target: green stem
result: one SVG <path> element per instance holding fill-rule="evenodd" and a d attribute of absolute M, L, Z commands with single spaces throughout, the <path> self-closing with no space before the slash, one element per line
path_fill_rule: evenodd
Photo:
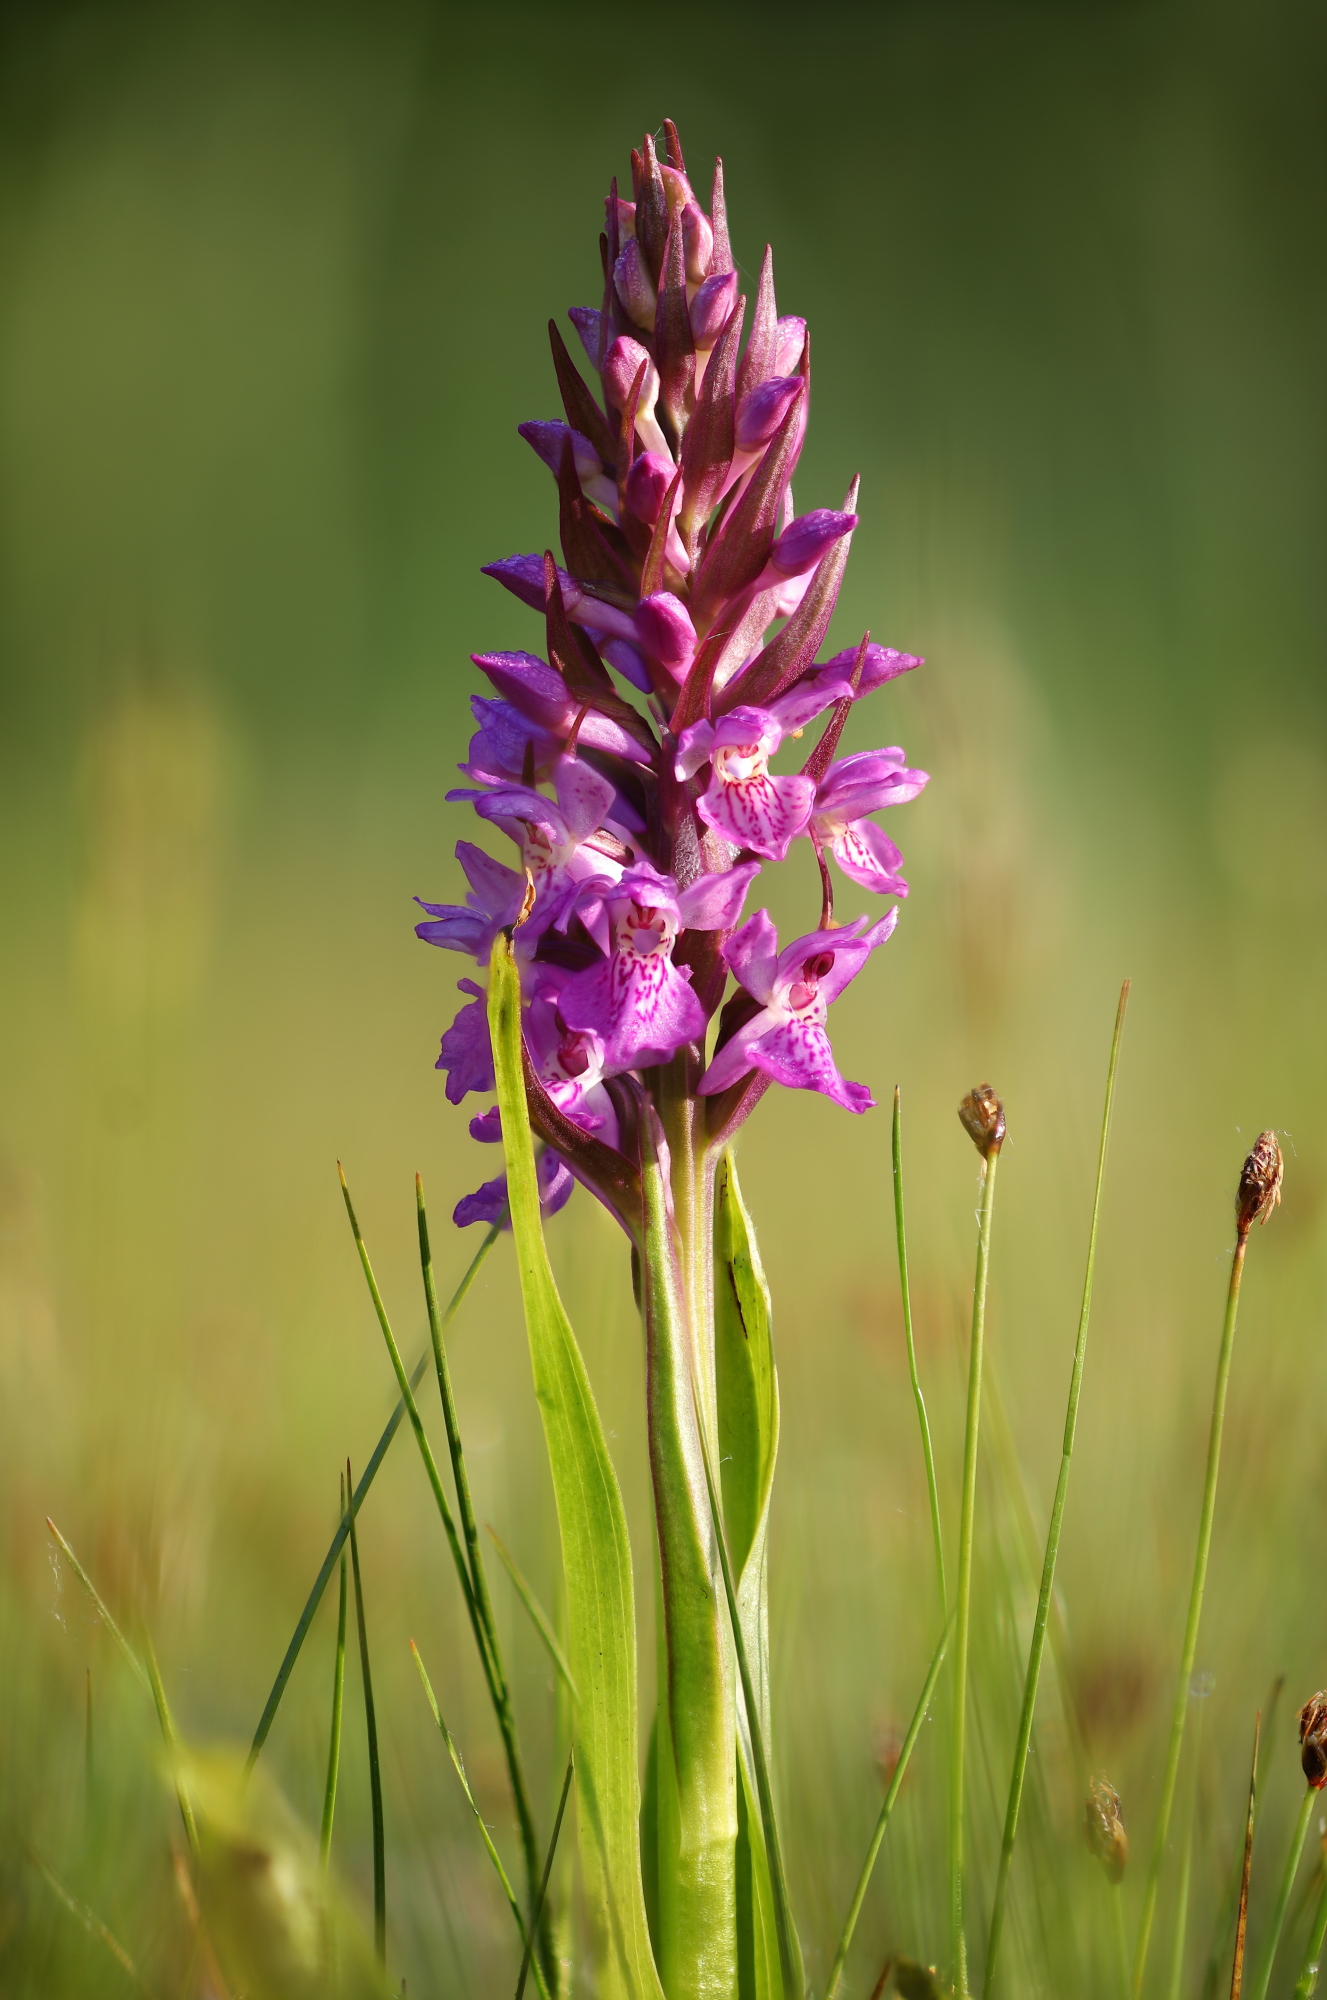
<path fill-rule="evenodd" d="M 1130 1957 L 1124 1918 L 1122 1890 L 1118 1883 L 1108 1887 L 1113 1909 L 1113 1924 L 1120 1969 L 1122 1995 L 1128 2000 L 1131 1987 L 1131 1974 Z"/>
<path fill-rule="evenodd" d="M 704 1469 L 713 1407 L 713 1353 L 711 1277 L 697 1273 L 698 1247 L 681 1233 L 678 1210 L 695 1228 L 711 1214 L 705 1188 L 692 1185 L 685 1201 L 676 1201 L 678 1183 L 713 1177 L 708 1159 L 689 1157 L 689 1132 L 677 1129 L 695 1110 L 679 1095 L 666 1105 L 670 1124 L 668 1154 L 661 1122 L 648 1105 L 643 1116 L 641 1144 L 644 1215 L 641 1273 L 646 1345 L 648 1435 L 661 1572 L 666 1669 L 661 1674 L 659 1756 L 671 1758 L 671 1770 L 661 1775 L 675 1789 L 668 1851 L 659 1853 L 660 1975 L 669 2000 L 730 2000 L 737 1983 L 736 1849 L 738 1827 L 736 1722 L 731 1647 L 723 1613 Z M 705 1240 L 704 1261 L 712 1262 L 712 1242 Z"/>
<path fill-rule="evenodd" d="M 867 1892 L 877 1857 L 918 1736 L 925 1720 L 947 1648 L 954 1620 L 947 1621 L 937 1646 L 883 1803 L 839 1941 L 826 1989 L 826 2000 L 835 2000 L 854 1933 Z"/>
<path fill-rule="evenodd" d="M 1295 1990 L 1294 2000 L 1309 2000 L 1316 1987 L 1320 1961 L 1327 1938 L 1327 1882 L 1325 1882 L 1316 1913 L 1306 1955 Z"/>
<path fill-rule="evenodd" d="M 968 1993 L 962 1881 L 963 1861 L 964 1766 L 971 1586 L 986 1300 L 994 1190 L 999 1153 L 996 1147 L 985 1160 L 975 1274 L 959 1540 L 949 1843 L 951 1934 L 954 1992 L 964 2000 Z"/>
<path fill-rule="evenodd" d="M 342 1726 L 347 1619 L 347 1595 L 348 1581 L 346 1557 L 343 1551 L 340 1564 L 339 1602 L 328 1759 L 319 1845 L 320 1866 L 324 1874 L 328 1868 L 338 1782 Z M 343 1486 L 341 1511 L 345 1512 L 345 1495 Z"/>
<path fill-rule="evenodd" d="M 902 1308 L 910 1376 L 918 1417 L 926 1474 L 932 1525 L 938 1591 L 942 1617 L 947 1609 L 947 1591 L 939 1500 L 931 1432 L 916 1359 L 906 1248 L 901 1125 L 901 1090 L 895 1085 L 892 1136 L 892 1161 L 897 1242 Z"/>
<path fill-rule="evenodd" d="M 1200 1522 L 1178 1683 L 1156 1827 L 1133 1966 L 1133 1993 L 1136 1999 L 1141 1995 L 1178 1774 L 1192 1672 L 1196 1652 L 1215 1509 L 1223 1427 L 1241 1283 L 1247 1245 L 1247 1230 L 1241 1230 L 1233 1256 L 1221 1345 L 1218 1360 Z"/>
<path fill-rule="evenodd" d="M 987 1997 L 993 1992 L 996 1962 L 1000 1945 L 1043 1656 L 1045 1649 L 1085 1364 L 1103 1186 L 1119 1051 L 1130 986 L 1127 979 L 1122 986 L 1110 1053 L 1081 1308 L 1069 1390 L 1061 1460 L 1048 1531 L 1040 1587 L 1030 1646 L 991 1918 L 983 1989 Z"/>
<path fill-rule="evenodd" d="M 356 1527 L 352 1513 L 349 1529 L 362 1683 L 371 1797 L 374 1899 L 374 1935 L 376 1956 L 380 1967 L 385 1965 L 386 1935 L 385 1841 L 379 1748 Z M 354 1486 L 347 1465 L 347 1486 Z"/>
<path fill-rule="evenodd" d="M 1192 1754 L 1193 1768 L 1176 1905 L 1176 1912 L 1167 2000 L 1181 2000 L 1183 1969 L 1191 1888 L 1193 1851 L 1202 1765 L 1201 1745 L 1204 1712 L 1200 1699 Z"/>
<path fill-rule="evenodd" d="M 1275 1904 L 1269 1933 L 1250 1992 L 1249 2000 L 1264 2000 L 1269 1987 L 1274 1963 L 1311 1819 L 1318 1793 L 1310 1786 L 1305 1792 L 1292 1837 Z"/>

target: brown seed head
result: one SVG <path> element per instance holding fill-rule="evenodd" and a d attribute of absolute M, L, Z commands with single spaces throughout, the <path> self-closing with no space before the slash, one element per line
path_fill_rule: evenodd
<path fill-rule="evenodd" d="M 971 1090 L 958 1107 L 958 1114 L 965 1129 L 984 1160 L 998 1154 L 1006 1134 L 1006 1126 L 1003 1105 L 991 1085 L 982 1083 Z"/>
<path fill-rule="evenodd" d="M 1299 1731 L 1302 1767 L 1308 1784 L 1316 1790 L 1327 1786 L 1327 1691 L 1319 1691 L 1305 1704 L 1299 1714 Z"/>
<path fill-rule="evenodd" d="M 941 1990 L 935 1969 L 901 1957 L 894 1964 L 894 1986 L 901 2000 L 939 2000 Z"/>
<path fill-rule="evenodd" d="M 1241 1173 L 1236 1204 L 1240 1236 L 1246 1236 L 1256 1220 L 1265 1224 L 1273 1208 L 1280 1202 L 1283 1173 L 1283 1160 L 1275 1133 L 1269 1130 L 1261 1134 L 1245 1161 Z"/>
<path fill-rule="evenodd" d="M 1085 1806 L 1085 1832 L 1089 1847 L 1104 1869 L 1110 1882 L 1117 1885 L 1122 1880 L 1128 1860 L 1129 1846 L 1128 1836 L 1122 1821 L 1119 1795 L 1105 1778 L 1095 1778 L 1091 1782 Z"/>

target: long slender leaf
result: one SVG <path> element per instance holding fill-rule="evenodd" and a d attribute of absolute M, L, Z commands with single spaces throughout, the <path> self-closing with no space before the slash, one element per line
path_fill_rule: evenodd
<path fill-rule="evenodd" d="M 515 2000 L 521 2000 L 532 1961 L 532 1947 L 544 1909 L 550 1877 L 557 1849 L 574 1771 L 574 1752 L 569 1757 L 559 1802 L 533 1913 L 530 1935 L 527 1941 L 515 1991 Z"/>
<path fill-rule="evenodd" d="M 100 1618 L 146 1693 L 152 1694 L 151 1681 L 147 1670 L 120 1628 L 66 1539 L 51 1518 L 47 1516 L 47 1526 L 60 1548 L 71 1570 L 88 1595 Z"/>
<path fill-rule="evenodd" d="M 620 1490 L 580 1351 L 556 1288 L 543 1238 L 521 1063 L 520 985 L 510 939 L 499 933 L 490 962 L 489 1016 L 516 1252 L 536 1394 L 545 1431 L 560 1527 L 568 1614 L 568 1658 L 580 1696 L 574 1721 L 585 1894 L 596 1932 L 599 1990 L 606 2000 L 662 2000 L 646 1920 L 640 1865 L 635 1614 L 630 1548 Z"/>
<path fill-rule="evenodd" d="M 826 1990 L 826 2000 L 835 2000 L 855 1929 L 889 1820 L 904 1780 L 912 1752 L 926 1718 L 951 1635 L 955 1617 L 951 1614 L 945 1625 L 935 1651 L 883 1802 L 839 1941 Z"/>
<path fill-rule="evenodd" d="M 248 1766 L 251 1770 L 264 1746 L 309 1629 L 347 1537 L 349 1521 L 343 1517 L 336 1530 L 300 1616 L 257 1725 L 248 1756 Z M 404 1400 L 398 1400 L 353 1494 L 349 1512 L 357 1515 L 406 1412 Z M 501 1219 L 491 1227 L 451 1299 L 443 1319 L 444 1327 L 455 1316 L 500 1234 Z M 412 1388 L 418 1385 L 428 1362 L 428 1349 L 419 1358 L 409 1376 Z"/>
<path fill-rule="evenodd" d="M 192 1804 L 183 1774 L 181 1748 L 150 1636 L 144 1633 L 147 1663 L 152 1694 L 163 1739 L 171 1766 L 173 1781 L 181 1816 L 191 1853 L 196 1860 L 199 1849 L 197 1826 Z"/>
<path fill-rule="evenodd" d="M 347 1560 L 343 1550 L 340 1562 L 339 1601 L 328 1756 L 323 1809 L 320 1828 L 319 1854 L 321 1867 L 326 1872 L 329 1860 L 338 1781 L 342 1727 L 347 1616 Z M 343 1515 L 346 1503 L 344 1477 L 341 1492 Z"/>
<path fill-rule="evenodd" d="M 385 1841 L 379 1749 L 355 1516 L 350 1512 L 349 1531 L 369 1770 L 372 1822 L 375 1951 L 380 1968 L 386 1964 L 386 1910 Z M 347 1486 L 354 1489 L 347 1463 Z"/>
<path fill-rule="evenodd" d="M 432 1685 L 417 1647 L 412 1638 L 410 1648 L 433 1716 L 481 1835 L 484 1845 L 501 1885 L 520 1937 L 523 1951 L 528 1959 L 531 1935 L 503 1862 L 472 1792 L 460 1754 L 442 1715 Z M 548 1991 L 542 1968 L 536 1959 L 535 1966 L 536 1983 L 542 2000 L 548 2000 Z"/>
<path fill-rule="evenodd" d="M 564 1651 L 546 1614 L 506 1546 L 490 1523 L 487 1529 L 520 1600 L 524 1606 L 556 1669 L 573 1700 L 579 1699 L 574 1679 Z"/>
<path fill-rule="evenodd" d="M 88 1935 L 103 1946 L 137 1990 L 152 2000 L 152 1993 L 126 1949 L 98 1916 L 66 1887 L 37 1853 L 29 1848 L 28 1858 L 57 1898 Z"/>

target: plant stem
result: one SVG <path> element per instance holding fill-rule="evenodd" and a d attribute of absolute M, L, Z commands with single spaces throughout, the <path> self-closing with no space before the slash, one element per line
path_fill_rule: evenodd
<path fill-rule="evenodd" d="M 1283 1927 L 1318 1792 L 1308 1786 L 1297 1818 L 1275 1904 L 1269 1933 L 1250 1992 L 1250 2000 L 1265 2000 Z"/>
<path fill-rule="evenodd" d="M 385 1841 L 379 1750 L 355 1517 L 351 1512 L 349 1529 L 366 1730 L 371 1799 L 374 1895 L 374 1935 L 376 1956 L 380 1967 L 385 1965 L 386 1932 Z M 347 1464 L 347 1485 L 353 1492 L 353 1482 Z"/>
<path fill-rule="evenodd" d="M 1133 1966 L 1133 1992 L 1136 2000 L 1141 1994 L 1178 1773 L 1190 1686 L 1197 1644 L 1214 1517 L 1225 1409 L 1248 1233 L 1245 1227 L 1239 1234 L 1232 1261 L 1223 1331 L 1218 1361 L 1198 1537 L 1176 1697 L 1158 1815 Z"/>
<path fill-rule="evenodd" d="M 1131 1983 L 1130 1957 L 1126 1933 L 1121 1885 L 1115 1884 L 1108 1887 L 1113 1909 L 1114 1929 L 1119 1959 L 1121 1980 L 1121 1991 L 1127 2000 L 1130 1993 Z"/>
<path fill-rule="evenodd" d="M 895 1085 L 892 1133 L 892 1161 L 897 1241 L 901 1297 L 909 1370 L 917 1412 L 928 1487 L 940 1608 L 943 1616 L 947 1608 L 947 1593 L 939 1499 L 932 1441 L 927 1411 L 918 1371 L 914 1338 L 906 1248 L 902 1162 L 901 1089 Z"/>
<path fill-rule="evenodd" d="M 998 1148 L 993 1148 L 985 1159 L 974 1288 L 961 1507 L 957 1599 L 949 1845 L 951 1916 L 951 1943 L 955 1994 L 965 2000 L 968 1993 L 962 1881 L 963 1853 L 964 1763 L 972 1563 L 986 1299 L 991 1229 Z"/>
<path fill-rule="evenodd" d="M 1327 1882 L 1325 1882 L 1316 1913 L 1304 1963 L 1295 1989 L 1294 2000 L 1308 2000 L 1315 1990 L 1320 1959 L 1327 1939 Z"/>
<path fill-rule="evenodd" d="M 338 1782 L 342 1726 L 347 1617 L 348 1578 L 346 1557 L 343 1550 L 340 1563 L 339 1601 L 331 1718 L 327 1769 L 319 1845 L 320 1866 L 324 1874 L 328 1867 Z M 342 1484 L 342 1512 L 345 1513 L 345 1488 Z"/>
<path fill-rule="evenodd" d="M 1183 1966 L 1191 1888 L 1193 1851 L 1202 1763 L 1201 1750 L 1204 1710 L 1200 1704 L 1196 1723 L 1192 1756 L 1193 1769 L 1185 1831 L 1171 1960 L 1171 1969 L 1166 2000 L 1181 2000 Z"/>
<path fill-rule="evenodd" d="M 1031 1638 L 990 1927 L 984 1978 L 984 1994 L 991 1995 L 1003 1924 L 1049 1617 L 1083 1381 L 1103 1187 L 1118 1059 L 1131 982 L 1125 980 L 1121 990 L 1110 1053 L 1081 1308 L 1070 1383 L 1060 1466 L 1048 1530 L 1039 1595 Z"/>

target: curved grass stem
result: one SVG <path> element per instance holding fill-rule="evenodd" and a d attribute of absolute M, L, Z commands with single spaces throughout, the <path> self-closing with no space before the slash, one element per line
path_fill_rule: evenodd
<path fill-rule="evenodd" d="M 1266 2000 L 1274 1963 L 1311 1819 L 1317 1792 L 1310 1786 L 1306 1791 L 1297 1817 L 1278 1892 L 1267 1939 L 1260 1957 L 1250 1991 L 1249 2000 Z"/>
<path fill-rule="evenodd" d="M 907 1260 L 902 1162 L 901 1089 L 895 1085 L 892 1131 L 892 1167 L 901 1300 L 910 1377 L 918 1418 L 927 1482 L 941 1616 L 947 1611 L 947 1589 L 937 1482 L 931 1433 L 924 1395 L 920 1383 L 915 1347 Z"/>

